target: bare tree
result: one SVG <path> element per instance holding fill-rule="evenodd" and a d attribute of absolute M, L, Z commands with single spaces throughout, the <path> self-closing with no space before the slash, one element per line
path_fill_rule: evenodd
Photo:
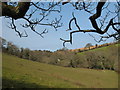
<path fill-rule="evenodd" d="M 10 19 L 11 21 L 11 23 L 9 23 L 9 27 L 15 30 L 15 32 L 17 32 L 20 37 L 26 37 L 28 36 L 26 31 L 24 31 L 25 36 L 24 34 L 23 36 L 23 33 L 21 33 L 16 24 L 16 21 L 20 19 L 23 20 L 24 20 L 25 23 L 20 24 L 21 26 L 25 28 L 29 28 L 36 33 L 42 37 L 44 36 L 42 35 L 48 33 L 48 30 L 47 29 L 40 31 L 42 32 L 37 32 L 39 31 L 35 29 L 38 27 L 39 25 L 39 27 L 44 26 L 48 26 L 53 27 L 56 31 L 57 29 L 58 28 L 62 26 L 62 22 L 61 24 L 60 21 L 62 17 L 63 16 L 61 16 L 50 21 L 49 20 L 47 17 L 49 14 L 53 12 L 60 13 L 61 7 L 59 6 L 58 8 L 58 6 L 60 2 L 48 2 L 50 3 L 34 2 L 35 3 L 31 2 L 1 2 L 0 4 L 2 4 L 2 16 L 6 16 L 5 17 Z M 35 13 L 36 14 L 38 14 L 38 17 L 34 18 Z M 28 0 L 30 1 L 32 0 Z M 47 23 L 44 23 L 45 22 Z"/>
<path fill-rule="evenodd" d="M 83 0 L 77 0 L 77 2 L 71 2 L 71 0 L 68 0 L 66 1 L 61 0 L 57 2 L 48 2 L 47 4 L 40 2 L 0 2 L 0 3 L 2 6 L 2 15 L 0 16 L 5 16 L 6 18 L 10 18 L 11 22 L 10 24 L 10 28 L 14 29 L 18 34 L 21 37 L 26 37 L 28 36 L 26 31 L 25 30 L 24 36 L 22 32 L 21 34 L 17 27 L 15 21 L 19 19 L 21 19 L 25 20 L 25 24 L 21 24 L 21 26 L 25 28 L 29 28 L 36 33 L 43 37 L 43 33 L 44 34 L 48 33 L 48 30 L 46 29 L 40 32 L 39 33 L 36 29 L 37 26 L 48 26 L 52 27 L 56 30 L 60 27 L 62 26 L 61 20 L 62 16 L 55 18 L 51 21 L 46 17 L 50 16 L 48 15 L 53 12 L 60 13 L 61 9 L 64 5 L 71 4 L 74 9 L 75 7 L 75 10 L 84 11 L 88 12 L 90 15 L 89 19 L 93 28 L 91 30 L 90 28 L 86 29 L 81 29 L 80 25 L 78 24 L 79 20 L 75 17 L 74 13 L 72 13 L 72 17 L 69 22 L 69 26 L 67 30 L 65 31 L 70 31 L 70 38 L 71 39 L 67 40 L 61 38 L 59 39 L 63 41 L 63 45 L 64 47 L 66 42 L 70 42 L 72 45 L 72 39 L 73 39 L 72 35 L 73 33 L 84 32 L 82 33 L 91 32 L 97 33 L 101 35 L 102 35 L 106 33 L 108 35 L 106 36 L 101 36 L 100 40 L 96 40 L 93 35 L 89 34 L 98 42 L 103 41 L 103 38 L 108 38 L 113 37 L 117 40 L 119 40 L 120 38 L 120 31 L 119 24 L 120 26 L 119 18 L 119 14 L 120 10 L 119 5 L 120 7 L 120 2 L 117 0 L 115 3 L 116 10 L 113 12 L 109 9 L 109 5 L 112 3 L 108 3 L 107 0 L 100 0 L 100 1 L 95 3 L 93 2 L 86 2 Z M 114 33 L 110 34 L 109 35 L 108 31 L 110 28 L 111 27 L 114 31 Z M 77 30 L 73 30 L 72 25 L 73 21 L 75 24 L 75 28 L 76 26 Z M 39 14 L 40 17 L 33 18 L 33 17 L 36 13 Z M 102 12 L 105 10 L 106 10 L 106 14 L 102 16 Z M 108 17 L 113 13 L 115 14 L 108 19 Z M 32 10 L 33 6 L 35 8 Z M 28 0 L 30 1 L 32 0 Z M 25 7 L 27 8 L 24 8 Z"/>
<path fill-rule="evenodd" d="M 89 29 L 85 30 L 80 28 L 80 26 L 79 26 L 77 21 L 78 21 L 74 15 L 74 13 L 72 14 L 73 18 L 69 21 L 69 27 L 67 31 L 70 30 L 74 30 L 71 28 L 73 20 L 77 28 L 77 30 L 71 31 L 70 34 L 70 38 L 69 40 L 65 40 L 61 38 L 60 39 L 65 42 L 63 42 L 63 45 L 64 47 L 66 42 L 70 42 L 72 45 L 72 35 L 73 33 L 84 32 L 82 33 L 90 32 L 94 32 L 102 35 L 106 33 L 107 33 L 107 36 L 101 36 L 100 40 L 96 40 L 95 37 L 90 34 L 90 37 L 91 35 L 94 39 L 94 40 L 98 42 L 103 41 L 103 38 L 107 38 L 105 39 L 112 37 L 113 37 L 117 40 L 120 39 L 120 28 L 118 27 L 120 24 L 119 20 L 119 16 L 120 8 L 119 9 L 120 4 L 119 2 L 115 2 L 117 3 L 116 6 L 116 10 L 115 12 L 111 12 L 108 8 L 109 4 L 108 5 L 104 7 L 105 4 L 107 0 L 100 0 L 97 5 L 96 7 L 92 9 L 91 6 L 92 8 L 91 4 L 92 5 L 91 3 L 87 3 L 87 6 L 86 3 L 84 1 L 79 3 L 80 2 L 76 2 L 74 5 L 72 2 L 72 4 L 76 9 L 80 10 L 84 10 L 89 13 L 92 14 L 89 18 L 90 21 L 92 25 L 93 29 Z M 100 27 L 98 24 L 97 19 L 102 16 L 102 11 L 105 9 L 107 9 L 107 14 L 103 16 L 106 16 L 104 17 L 98 21 L 100 21 Z M 114 15 L 107 23 L 106 20 L 107 18 L 110 13 L 115 13 L 115 17 Z M 111 26 L 112 28 L 112 29 L 116 32 L 112 34 L 108 34 L 107 31 L 108 31 Z M 95 9 L 96 11 L 96 13 L 94 14 L 91 12 Z M 68 2 L 64 2 L 66 3 L 62 3 L 65 4 L 70 3 Z M 105 27 L 106 22 L 107 24 Z M 118 20 L 115 19 L 118 18 Z"/>

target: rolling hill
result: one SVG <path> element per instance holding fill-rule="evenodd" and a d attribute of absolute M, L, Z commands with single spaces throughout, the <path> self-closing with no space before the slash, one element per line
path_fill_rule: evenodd
<path fill-rule="evenodd" d="M 115 71 L 107 70 L 98 70 L 90 69 L 78 68 L 62 67 L 53 65 L 45 64 L 28 60 L 18 58 L 18 57 L 10 55 L 3 53 L 2 58 L 2 72 L 3 88 L 117 88 L 118 86 L 118 75 Z"/>

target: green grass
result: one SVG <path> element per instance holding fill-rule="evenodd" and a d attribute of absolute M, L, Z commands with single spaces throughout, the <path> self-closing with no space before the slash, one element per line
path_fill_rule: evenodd
<path fill-rule="evenodd" d="M 3 52 L 2 63 L 2 69 L 3 77 L 2 75 L 3 81 L 3 88 L 41 88 L 117 88 L 118 86 L 118 75 L 116 72 L 108 70 L 94 70 L 90 69 L 78 68 L 62 67 L 53 65 L 45 64 L 37 62 L 21 59 L 17 57 L 10 55 L 4 54 Z"/>
<path fill-rule="evenodd" d="M 113 44 L 113 45 L 102 47 L 90 50 L 78 53 L 78 54 L 83 55 L 87 52 L 96 51 L 94 52 L 105 51 L 106 53 L 106 50 L 111 50 L 111 48 L 113 48 L 118 47 L 116 48 L 120 47 L 120 44 Z"/>

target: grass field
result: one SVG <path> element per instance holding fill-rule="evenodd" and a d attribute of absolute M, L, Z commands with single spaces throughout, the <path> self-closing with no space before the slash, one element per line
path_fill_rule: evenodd
<path fill-rule="evenodd" d="M 10 55 L 4 54 L 3 52 L 2 61 L 2 69 L 3 77 L 2 75 L 3 83 L 3 88 L 117 88 L 118 86 L 118 75 L 116 72 L 108 70 L 96 70 L 88 69 L 78 68 L 62 67 L 53 65 L 45 64 L 37 62 L 21 59 L 17 57 Z"/>
<path fill-rule="evenodd" d="M 118 48 L 120 48 L 120 44 L 113 44 L 113 45 L 102 47 L 90 50 L 83 52 L 77 53 L 83 55 L 87 52 L 96 51 L 94 52 L 104 51 L 105 52 L 109 50 L 110 52 L 111 48 L 115 49 L 116 52 L 118 52 Z"/>

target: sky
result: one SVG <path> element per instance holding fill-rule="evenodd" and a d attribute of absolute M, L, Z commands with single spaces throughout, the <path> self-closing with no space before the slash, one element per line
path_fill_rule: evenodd
<path fill-rule="evenodd" d="M 88 18 L 89 18 L 90 15 L 86 12 L 80 11 L 82 12 L 76 11 L 75 11 L 73 7 L 70 6 L 72 5 L 65 5 L 62 8 L 60 15 L 63 15 L 63 17 L 61 21 L 63 24 L 63 26 L 57 30 L 57 31 L 52 28 L 48 27 L 44 27 L 46 26 L 39 28 L 39 27 L 36 29 L 40 31 L 45 29 L 46 28 L 48 29 L 48 33 L 44 35 L 44 38 L 41 37 L 29 29 L 26 30 L 28 37 L 26 37 L 20 38 L 14 30 L 9 28 L 8 28 L 7 24 L 8 25 L 9 20 L 4 18 L 5 17 L 0 17 L 0 20 L 2 20 L 2 24 L 0 28 L 1 31 L 2 29 L 2 33 L 0 33 L 0 36 L 9 41 L 13 43 L 19 47 L 28 48 L 32 50 L 46 50 L 55 51 L 59 49 L 63 48 L 63 42 L 59 39 L 61 38 L 65 39 L 69 39 L 69 35 L 70 31 L 66 31 L 67 28 L 68 30 L 68 23 L 69 21 L 72 17 L 72 12 L 74 12 L 74 14 L 78 21 L 78 23 L 82 29 L 88 29 L 92 28 L 91 24 Z M 73 44 L 71 45 L 70 43 L 66 43 L 66 47 L 69 49 L 75 49 L 85 47 L 85 46 L 87 43 L 91 43 L 93 45 L 97 44 L 101 44 L 111 42 L 115 41 L 114 40 L 113 38 L 109 39 L 105 42 L 98 43 L 93 39 L 95 38 L 91 37 L 88 33 L 76 33 L 74 34 L 73 35 Z M 95 39 L 100 39 L 100 35 L 96 33 L 89 33 L 91 34 L 95 37 L 97 38 Z M 58 15 L 52 14 L 48 17 L 51 18 L 52 18 Z M 22 20 L 18 20 L 19 23 L 24 23 Z M 114 10 L 114 8 L 112 7 L 109 8 L 112 10 Z M 23 28 L 19 28 L 19 30 L 24 30 Z M 73 22 L 73 29 L 75 29 L 74 24 Z M 21 25 L 17 24 L 17 27 L 21 27 L 19 26 Z M 113 31 L 111 30 L 108 32 L 112 33 Z M 37 13 L 34 17 L 37 17 Z M 103 13 L 104 15 L 104 12 Z"/>

